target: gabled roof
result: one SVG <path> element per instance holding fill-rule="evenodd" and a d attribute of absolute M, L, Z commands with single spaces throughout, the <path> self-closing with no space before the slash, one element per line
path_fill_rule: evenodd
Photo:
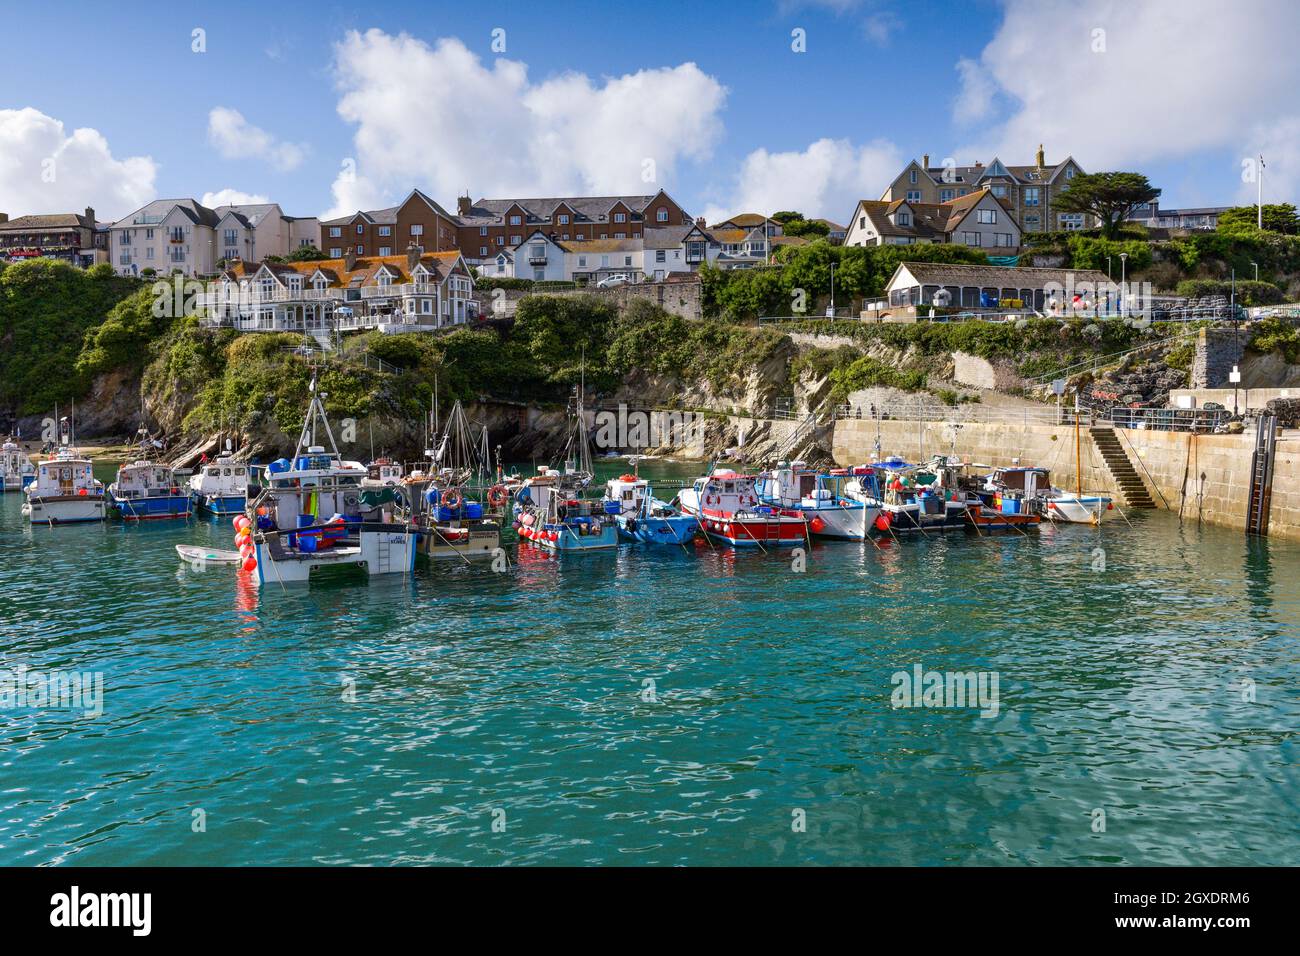
<path fill-rule="evenodd" d="M 406 255 L 379 257 L 357 257 L 353 268 L 349 271 L 343 258 L 315 261 L 275 263 L 271 262 L 253 263 L 237 262 L 222 274 L 232 280 L 249 279 L 265 269 L 283 285 L 289 276 L 296 274 L 304 277 L 304 282 L 309 282 L 318 272 L 328 278 L 330 288 L 349 288 L 373 284 L 381 270 L 386 271 L 399 283 L 410 281 L 411 270 Z M 440 282 L 455 272 L 469 274 L 458 250 L 422 254 L 418 262 Z"/>
<path fill-rule="evenodd" d="M 861 200 L 855 214 L 860 210 L 866 215 L 879 235 L 905 237 L 942 242 L 986 196 L 993 198 L 1008 216 L 1008 221 L 1014 225 L 1010 203 L 992 196 L 987 188 L 983 188 L 944 203 L 926 203 L 901 200 L 886 201 L 878 200 Z M 901 209 L 912 214 L 911 224 L 901 225 L 896 223 L 896 215 Z"/>
<path fill-rule="evenodd" d="M 115 226 L 128 227 L 152 226 L 160 223 L 178 207 L 186 217 L 196 224 L 215 227 L 220 219 L 214 211 L 190 198 L 181 199 L 161 199 L 152 201 L 114 224 Z"/>
<path fill-rule="evenodd" d="M 616 205 L 621 202 L 634 213 L 643 213 L 645 209 L 660 193 L 649 195 L 629 196 L 561 197 L 504 199 L 480 199 L 473 203 L 468 212 L 458 217 L 463 225 L 489 225 L 503 223 L 505 216 L 512 206 L 519 206 L 526 218 L 524 225 L 550 223 L 557 208 L 563 205 L 571 209 L 576 222 L 598 223 Z"/>
<path fill-rule="evenodd" d="M 42 215 L 24 215 L 0 223 L 0 230 L 75 228 L 83 228 L 94 229 L 96 224 L 83 214 L 67 213 Z"/>

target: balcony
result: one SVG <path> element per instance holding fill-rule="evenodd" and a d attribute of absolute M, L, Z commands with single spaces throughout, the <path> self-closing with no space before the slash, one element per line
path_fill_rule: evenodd
<path fill-rule="evenodd" d="M 548 257 L 544 254 L 540 255 L 530 255 L 528 258 L 528 264 L 536 266 L 545 266 L 548 261 Z"/>

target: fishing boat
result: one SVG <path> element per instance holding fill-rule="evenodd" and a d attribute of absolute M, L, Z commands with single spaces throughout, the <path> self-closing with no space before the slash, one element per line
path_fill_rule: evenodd
<path fill-rule="evenodd" d="M 880 512 L 880 504 L 873 499 L 849 497 L 845 488 L 849 481 L 862 479 L 869 470 L 834 469 L 828 472 L 808 468 L 804 462 L 781 462 L 775 469 L 760 475 L 756 488 L 763 503 L 801 512 L 808 520 L 809 529 L 814 536 L 831 539 L 864 541 Z"/>
<path fill-rule="evenodd" d="M 618 535 L 615 517 L 621 510 L 618 505 L 585 497 L 586 491 L 594 476 L 590 453 L 590 441 L 583 406 L 583 394 L 580 386 L 576 394 L 576 406 L 570 405 L 570 423 L 562 470 L 543 465 L 537 474 L 526 479 L 515 496 L 515 527 L 521 539 L 556 553 L 567 553 L 609 549 L 617 547 Z"/>
<path fill-rule="evenodd" d="M 809 523 L 803 512 L 762 503 L 757 491 L 757 476 L 739 474 L 728 468 L 717 468 L 708 475 L 695 479 L 691 486 L 681 490 L 679 498 L 683 512 L 698 517 L 702 529 L 709 538 L 733 547 L 794 546 L 808 541 Z"/>
<path fill-rule="evenodd" d="M 36 469 L 31 459 L 14 440 L 6 440 L 0 448 L 0 491 L 6 492 L 22 490 L 35 479 Z"/>
<path fill-rule="evenodd" d="M 246 567 L 257 586 L 306 582 L 320 570 L 359 565 L 369 576 L 411 573 L 419 539 L 418 531 L 399 516 L 401 504 L 395 488 L 363 489 L 361 483 L 369 472 L 360 462 L 344 460 L 337 449 L 314 373 L 309 388 L 311 396 L 305 422 L 292 459 L 280 459 L 267 466 L 264 486 L 254 487 L 244 515 L 234 519 Z"/>
<path fill-rule="evenodd" d="M 937 532 L 963 528 L 967 523 L 967 501 L 957 489 L 942 487 L 934 471 L 898 458 L 889 458 L 884 461 L 865 466 L 867 473 L 845 484 L 846 497 L 866 503 L 879 502 L 880 512 L 874 524 L 878 530 L 889 533 Z"/>
<path fill-rule="evenodd" d="M 253 467 L 244 462 L 237 461 L 229 453 L 217 457 L 214 461 L 201 464 L 196 472 L 187 480 L 194 511 L 201 511 L 216 517 L 230 516 L 243 513 L 246 505 L 248 488 L 256 476 Z"/>
<path fill-rule="evenodd" d="M 380 457 L 372 461 L 367 467 L 367 475 L 362 481 L 363 487 L 381 487 L 401 485 L 404 475 L 404 469 L 402 464 L 388 457 Z"/>
<path fill-rule="evenodd" d="M 500 547 L 500 524 L 496 517 L 487 513 L 482 502 L 473 499 L 471 486 L 476 476 L 481 491 L 486 468 L 484 457 L 487 439 L 485 428 L 482 435 L 483 449 L 473 439 L 471 424 L 458 399 L 454 404 L 436 448 L 425 451 L 427 460 L 398 479 L 407 494 L 412 521 L 420 530 L 419 551 L 431 559 L 466 560 L 493 556 Z M 494 509 L 500 511 L 509 500 L 504 488 L 494 486 L 485 492 Z M 433 428 L 437 427 L 435 410 Z"/>
<path fill-rule="evenodd" d="M 1113 500 L 1108 496 L 1097 494 L 1085 494 L 1082 483 L 1080 420 L 1081 416 L 1078 393 L 1076 388 L 1074 410 L 1075 491 L 1068 491 L 1050 486 L 1042 493 L 1048 520 L 1097 525 L 1111 515 L 1114 509 Z"/>
<path fill-rule="evenodd" d="M 191 500 L 188 489 L 183 490 L 172 467 L 164 463 L 153 460 L 152 455 L 159 446 L 142 425 L 138 433 L 141 457 L 119 466 L 114 481 L 108 486 L 107 493 L 111 507 L 125 520 L 188 518 L 191 511 Z"/>
<path fill-rule="evenodd" d="M 25 488 L 26 500 L 22 509 L 32 524 L 60 524 L 103 521 L 107 515 L 103 483 L 94 478 L 92 462 L 79 454 L 73 445 L 71 421 L 65 416 L 59 420 L 59 441 L 55 453 L 36 465 L 36 477 Z"/>
<path fill-rule="evenodd" d="M 608 512 L 613 513 L 619 536 L 625 540 L 659 544 L 685 545 L 694 539 L 700 527 L 698 518 L 684 513 L 670 504 L 655 497 L 648 480 L 640 477 L 637 468 L 639 460 L 634 455 L 630 460 L 635 471 L 607 481 L 605 499 Z"/>

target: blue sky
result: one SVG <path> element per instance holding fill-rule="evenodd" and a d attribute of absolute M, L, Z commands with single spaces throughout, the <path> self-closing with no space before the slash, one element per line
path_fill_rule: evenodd
<path fill-rule="evenodd" d="M 97 2 L 6 5 L 6 79 L 0 92 L 0 137 L 10 158 L 0 161 L 0 211 L 17 214 L 95 206 L 102 216 L 122 216 L 143 196 L 195 196 L 227 190 L 271 199 L 300 216 L 384 203 L 417 184 L 451 207 L 460 188 L 475 194 L 641 191 L 662 186 L 697 215 L 796 208 L 844 221 L 858 196 L 876 197 L 903 160 L 928 152 L 934 160 L 1028 162 L 1041 139 L 1052 162 L 1071 153 L 1086 169 L 1139 168 L 1163 188 L 1166 207 L 1252 200 L 1255 186 L 1241 179 L 1242 158 L 1267 151 L 1266 201 L 1293 201 L 1300 122 L 1284 91 L 1297 85 L 1285 45 L 1300 27 L 1294 4 L 1257 0 L 1252 17 L 1204 0 L 1152 0 L 1130 5 L 1101 0 L 969 0 L 905 4 L 891 0 L 759 0 L 753 3 L 543 3 L 484 5 L 409 3 L 350 5 L 232 2 L 221 6 L 133 3 L 131 17 Z M 1217 70 L 1172 65 L 1152 52 L 1173 44 L 1213 52 Z M 85 50 L 95 72 L 56 69 Z M 806 53 L 792 50 L 794 29 L 806 30 Z M 57 156 L 58 177 L 41 176 L 47 156 Z M 205 30 L 206 52 L 193 52 L 193 30 Z M 503 55 L 491 48 L 496 29 L 505 30 Z M 348 158 L 357 172 L 339 177 Z"/>

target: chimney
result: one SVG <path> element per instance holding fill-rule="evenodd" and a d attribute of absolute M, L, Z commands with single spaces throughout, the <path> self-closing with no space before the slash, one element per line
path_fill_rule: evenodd
<path fill-rule="evenodd" d="M 0 223 L 8 222 L 10 216 L 6 213 L 0 212 Z"/>
<path fill-rule="evenodd" d="M 1039 169 L 1045 168 L 1045 155 L 1043 146 L 1040 142 L 1036 155 L 1036 164 Z"/>
<path fill-rule="evenodd" d="M 696 218 L 695 222 L 696 226 L 702 229 L 706 228 L 706 218 L 701 216 Z"/>
<path fill-rule="evenodd" d="M 356 267 L 356 263 L 357 259 L 355 251 L 355 247 L 350 246 L 346 251 L 343 259 L 345 270 L 352 272 Z"/>
<path fill-rule="evenodd" d="M 93 207 L 86 207 L 85 209 L 84 216 L 91 226 L 92 228 L 95 223 L 95 213 Z"/>
<path fill-rule="evenodd" d="M 458 196 L 457 210 L 459 216 L 468 216 L 472 207 L 470 197 L 467 192 L 466 196 Z"/>
<path fill-rule="evenodd" d="M 923 160 L 922 165 L 923 169 L 928 170 L 930 166 L 930 158 L 929 154 L 923 154 Z"/>
<path fill-rule="evenodd" d="M 413 271 L 420 261 L 421 255 L 420 248 L 413 243 L 408 245 L 406 252 L 407 269 L 408 273 Z"/>

